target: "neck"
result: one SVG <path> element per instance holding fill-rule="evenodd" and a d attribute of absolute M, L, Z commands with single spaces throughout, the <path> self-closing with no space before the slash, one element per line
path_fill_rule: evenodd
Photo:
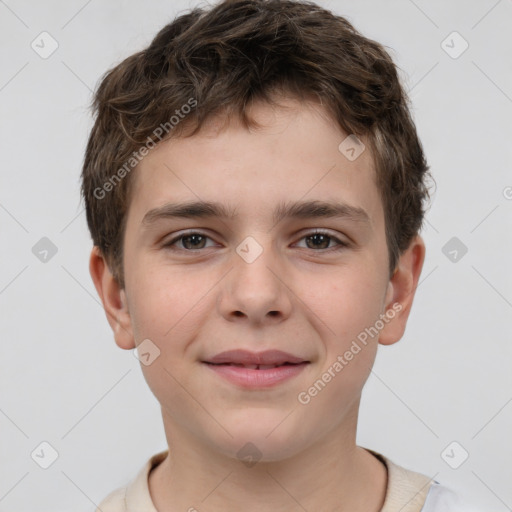
<path fill-rule="evenodd" d="M 355 445 L 355 427 L 331 432 L 320 441 L 292 457 L 283 460 L 267 462 L 261 461 L 251 466 L 244 464 L 239 460 L 222 455 L 190 433 L 164 418 L 169 449 L 168 457 L 150 473 L 149 488 L 153 503 L 159 512 L 193 511 L 207 509 L 212 512 L 259 512 L 263 509 L 275 512 L 289 512 L 301 510 L 315 510 L 343 512 L 379 512 L 384 502 L 387 483 L 387 473 L 384 464 L 366 450 Z"/>

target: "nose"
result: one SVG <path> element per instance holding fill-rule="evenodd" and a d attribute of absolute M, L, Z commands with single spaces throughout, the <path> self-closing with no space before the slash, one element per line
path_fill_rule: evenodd
<path fill-rule="evenodd" d="M 253 237 L 249 237 L 239 245 L 233 255 L 232 262 L 232 268 L 221 285 L 218 306 L 221 314 L 229 321 L 246 322 L 253 325 L 275 324 L 283 321 L 290 316 L 292 305 L 292 292 L 290 286 L 290 277 L 286 270 L 285 262 L 273 253 L 270 243 L 264 245 Z"/>

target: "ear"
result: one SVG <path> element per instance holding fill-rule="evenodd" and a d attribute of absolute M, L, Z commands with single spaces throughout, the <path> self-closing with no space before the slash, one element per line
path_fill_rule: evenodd
<path fill-rule="evenodd" d="M 94 246 L 91 253 L 89 265 L 89 270 L 94 284 L 102 302 L 109 324 L 113 331 L 116 344 L 121 348 L 128 350 L 135 348 L 135 344 L 133 334 L 130 315 L 128 309 L 125 290 L 121 289 L 116 279 L 115 279 L 98 247 Z"/>
<path fill-rule="evenodd" d="M 390 345 L 399 341 L 402 337 L 404 333 L 419 279 L 422 270 L 425 257 L 425 245 L 422 239 L 418 234 L 413 240 L 408 248 L 400 257 L 397 266 L 393 275 L 389 282 L 384 303 L 385 307 L 384 313 L 388 311 L 387 316 L 389 319 L 380 333 L 379 339 L 379 343 L 383 345 Z"/>

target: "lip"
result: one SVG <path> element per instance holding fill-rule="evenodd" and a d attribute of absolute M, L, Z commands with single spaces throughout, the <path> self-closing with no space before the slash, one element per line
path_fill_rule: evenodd
<path fill-rule="evenodd" d="M 266 369 L 253 369 L 240 366 L 232 366 L 228 364 L 220 364 L 202 363 L 214 372 L 221 377 L 236 385 L 247 389 L 268 388 L 290 379 L 300 374 L 310 362 L 301 362 L 303 363 L 292 364 Z"/>
<path fill-rule="evenodd" d="M 268 350 L 258 353 L 240 349 L 239 349 L 222 352 L 203 362 L 217 364 L 230 364 L 228 363 L 247 365 L 281 365 L 285 363 L 300 364 L 298 363 L 309 362 L 302 358 L 289 353 L 278 350 Z"/>
<path fill-rule="evenodd" d="M 310 362 L 288 353 L 276 350 L 269 350 L 257 353 L 244 350 L 233 350 L 220 353 L 207 361 L 201 362 L 219 376 L 234 384 L 246 389 L 268 388 L 288 380 L 300 374 Z M 251 368 L 258 365 L 267 366 L 276 366 L 271 368 Z"/>

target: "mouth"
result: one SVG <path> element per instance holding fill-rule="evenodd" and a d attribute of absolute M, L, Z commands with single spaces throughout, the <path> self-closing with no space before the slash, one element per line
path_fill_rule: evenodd
<path fill-rule="evenodd" d="M 257 353 L 246 350 L 238 349 L 222 352 L 202 362 L 214 365 L 229 365 L 243 367 L 253 369 L 268 369 L 287 365 L 291 365 L 309 363 L 309 361 L 298 356 L 285 352 L 277 350 L 269 350 Z"/>
<path fill-rule="evenodd" d="M 256 353 L 243 350 L 235 350 L 220 353 L 208 360 L 201 361 L 217 375 L 233 384 L 246 389 L 268 388 L 290 379 L 300 374 L 311 361 L 285 352 L 272 350 Z"/>
<path fill-rule="evenodd" d="M 298 363 L 292 363 L 286 362 L 282 364 L 265 365 L 263 364 L 253 364 L 231 363 L 212 363 L 207 361 L 204 363 L 214 366 L 230 366 L 248 369 L 255 370 L 268 370 L 277 368 L 285 366 L 297 366 L 303 364 L 310 363 L 306 361 Z"/>

